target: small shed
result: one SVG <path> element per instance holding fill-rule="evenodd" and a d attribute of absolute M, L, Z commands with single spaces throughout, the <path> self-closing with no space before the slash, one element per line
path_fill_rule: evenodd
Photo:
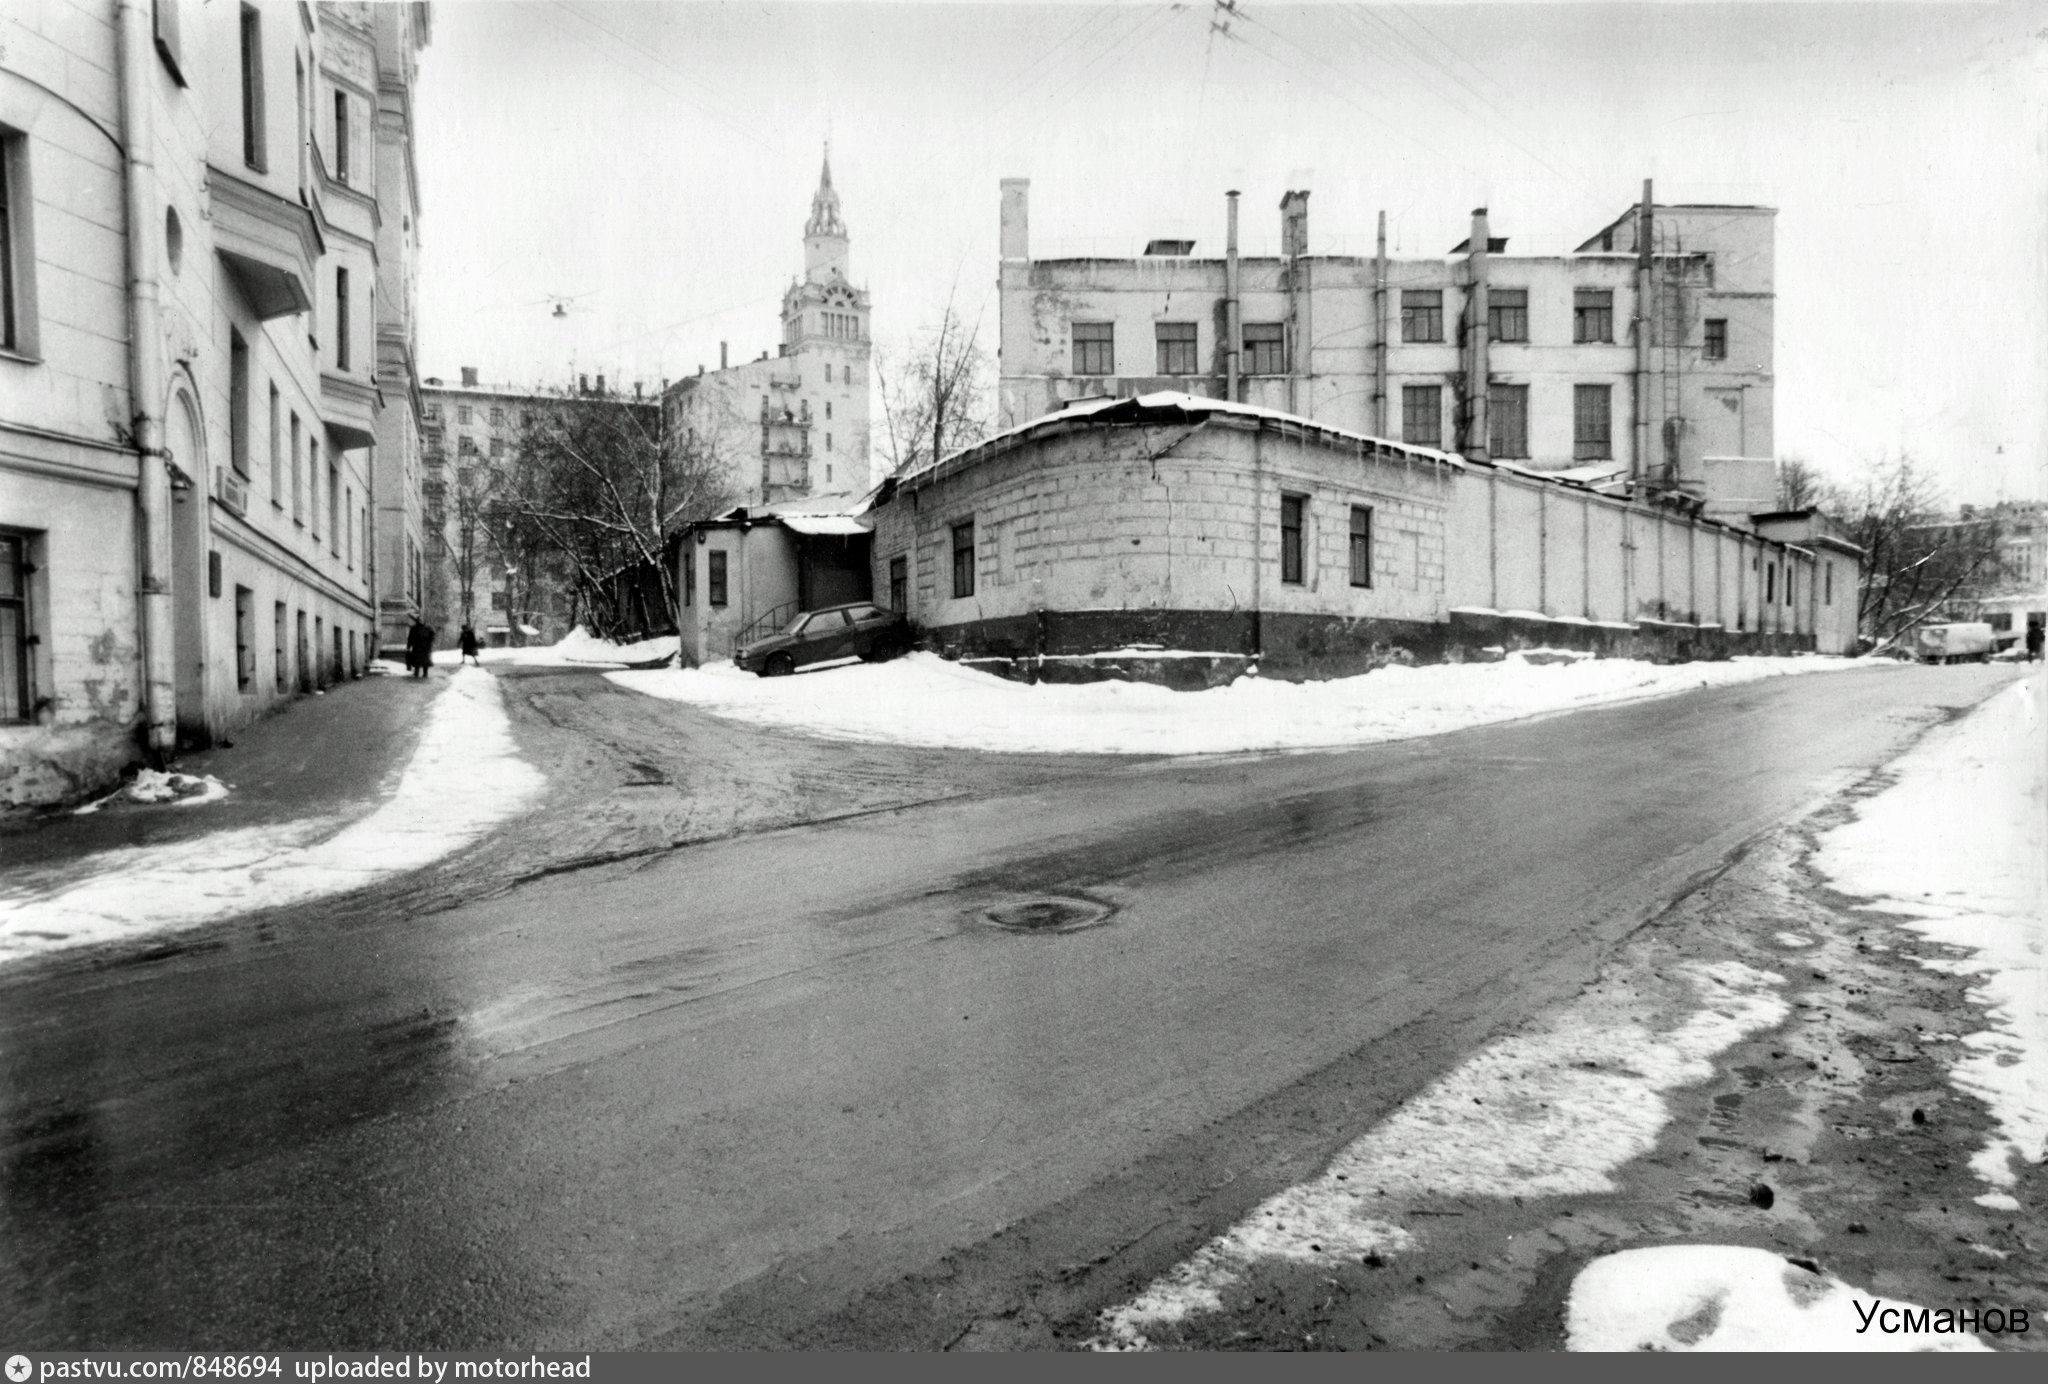
<path fill-rule="evenodd" d="M 729 658 L 737 646 L 782 627 L 802 611 L 872 599 L 868 497 L 834 494 L 735 508 L 683 527 L 676 540 L 677 586 L 681 593 L 681 646 L 685 659 L 696 664 Z"/>

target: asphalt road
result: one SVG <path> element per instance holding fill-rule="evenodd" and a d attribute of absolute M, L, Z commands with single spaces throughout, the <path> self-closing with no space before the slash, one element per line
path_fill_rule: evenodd
<path fill-rule="evenodd" d="M 244 918 L 150 948 L 28 964 L 0 976 L 0 1343 L 11 1349 L 167 1346 L 323 1348 L 946 1342 L 955 1332 L 947 1304 L 889 1292 L 971 1246 L 1021 1283 L 1103 1255 L 1162 1223 L 1199 1236 L 1219 1181 L 1242 1181 L 1242 1200 L 1317 1158 L 1501 1024 L 1578 985 L 1602 953 L 1762 830 L 1862 778 L 1931 723 L 2004 685 L 2005 669 L 1897 668 L 1787 678 L 1340 754 L 1131 766 L 1001 793 L 723 840 L 549 876 L 463 907 L 420 913 L 394 897 Z M 1050 897 L 1073 899 L 1108 915 L 1073 932 L 1006 932 L 985 911 Z M 1343 1114 L 1285 1117 L 1291 1097 L 1334 1069 L 1346 1072 Z"/>

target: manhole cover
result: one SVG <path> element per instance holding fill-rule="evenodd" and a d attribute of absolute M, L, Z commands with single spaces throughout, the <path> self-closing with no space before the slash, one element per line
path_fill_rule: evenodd
<path fill-rule="evenodd" d="M 1105 922 L 1114 912 L 1113 906 L 1093 900 L 1066 896 L 1045 896 L 1008 902 L 985 910 L 982 917 L 997 926 L 1013 931 L 1039 933 L 1069 932 Z"/>

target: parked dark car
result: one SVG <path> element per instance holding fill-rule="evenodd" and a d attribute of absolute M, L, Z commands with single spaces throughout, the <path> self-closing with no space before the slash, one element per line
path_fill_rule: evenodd
<path fill-rule="evenodd" d="M 734 666 L 765 676 L 783 676 L 807 665 L 856 656 L 865 661 L 879 661 L 907 652 L 912 644 L 912 632 L 904 616 L 864 602 L 800 613 L 783 632 L 749 642 L 734 652 Z"/>

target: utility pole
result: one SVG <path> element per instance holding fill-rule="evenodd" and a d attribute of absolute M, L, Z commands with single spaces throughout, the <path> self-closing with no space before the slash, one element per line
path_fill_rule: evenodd
<path fill-rule="evenodd" d="M 1639 495 L 1648 480 L 1650 447 L 1650 369 L 1653 260 L 1652 254 L 1653 228 L 1652 180 L 1645 178 L 1637 225 L 1636 304 L 1635 311 L 1636 365 L 1634 386 L 1635 422 L 1635 441 L 1631 472 L 1631 492 Z"/>

